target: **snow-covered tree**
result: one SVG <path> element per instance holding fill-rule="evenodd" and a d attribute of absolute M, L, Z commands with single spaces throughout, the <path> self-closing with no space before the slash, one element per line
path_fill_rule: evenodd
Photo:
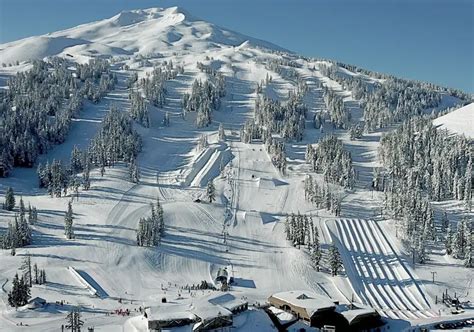
<path fill-rule="evenodd" d="M 332 276 L 336 276 L 342 268 L 343 266 L 341 257 L 339 252 L 336 246 L 335 245 L 331 245 L 329 249 L 329 258 L 328 256 L 329 261 L 329 265 L 331 272 Z"/>
<path fill-rule="evenodd" d="M 137 164 L 136 159 L 133 157 L 132 157 L 129 164 L 129 178 L 130 182 L 137 183 L 139 183 L 140 177 L 139 168 Z"/>
<path fill-rule="evenodd" d="M 24 257 L 21 267 L 25 281 L 29 286 L 30 287 L 32 286 L 33 280 L 32 270 L 31 259 L 30 255 L 27 253 Z"/>
<path fill-rule="evenodd" d="M 13 187 L 8 187 L 6 191 L 5 196 L 4 209 L 8 211 L 12 211 L 15 206 L 15 199 L 14 192 L 12 188 Z"/>
<path fill-rule="evenodd" d="M 67 322 L 65 326 L 66 329 L 71 330 L 71 332 L 80 332 L 82 327 L 84 323 L 82 319 L 81 320 L 81 315 L 80 308 L 78 307 L 72 307 L 71 311 L 67 314 L 66 318 L 66 322 Z"/>
<path fill-rule="evenodd" d="M 65 214 L 64 227 L 65 235 L 67 239 L 74 239 L 75 237 L 73 227 L 73 219 L 74 219 L 73 215 L 72 204 L 70 200 L 68 203 L 68 208 Z"/>
<path fill-rule="evenodd" d="M 23 277 L 19 278 L 18 274 L 16 274 L 12 281 L 12 288 L 8 294 L 8 303 L 13 307 L 17 308 L 26 304 L 31 297 L 30 292 L 30 287 Z"/>
<path fill-rule="evenodd" d="M 164 233 L 164 223 L 163 210 L 161 205 L 159 199 L 157 199 L 156 206 L 151 202 L 150 207 L 151 216 L 144 218 L 140 218 L 138 222 L 137 231 L 136 241 L 138 246 L 155 246 L 159 244 Z"/>
<path fill-rule="evenodd" d="M 213 180 L 209 180 L 206 189 L 206 195 L 210 203 L 211 203 L 216 200 L 215 199 L 216 191 Z"/>
<path fill-rule="evenodd" d="M 220 141 L 225 141 L 226 138 L 224 128 L 222 123 L 220 123 L 219 126 L 218 133 L 218 137 Z"/>

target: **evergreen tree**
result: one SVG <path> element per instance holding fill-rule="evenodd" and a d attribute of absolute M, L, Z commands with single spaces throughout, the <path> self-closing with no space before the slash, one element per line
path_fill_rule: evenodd
<path fill-rule="evenodd" d="M 224 128 L 222 123 L 219 124 L 218 135 L 219 141 L 225 141 L 226 138 Z"/>
<path fill-rule="evenodd" d="M 21 306 L 20 301 L 21 303 L 21 290 L 20 281 L 17 273 L 15 276 L 12 281 L 12 288 L 8 294 L 8 302 L 10 306 L 15 307 Z"/>
<path fill-rule="evenodd" d="M 65 214 L 65 225 L 64 227 L 65 231 L 65 235 L 67 239 L 74 239 L 75 235 L 74 234 L 73 225 L 73 221 L 74 217 L 73 216 L 72 204 L 69 200 L 68 205 L 68 209 Z"/>
<path fill-rule="evenodd" d="M 331 245 L 329 249 L 329 264 L 332 276 L 336 276 L 340 270 L 343 266 L 339 251 L 335 245 Z"/>
<path fill-rule="evenodd" d="M 310 247 L 310 255 L 313 266 L 314 266 L 319 273 L 320 270 L 320 264 L 322 257 L 322 253 L 319 240 L 319 236 L 317 227 L 313 224 L 312 220 L 311 219 L 310 226 L 311 224 L 312 235 L 311 237 L 312 239 Z"/>
<path fill-rule="evenodd" d="M 466 249 L 465 251 L 464 264 L 466 267 L 473 268 L 474 266 L 474 249 L 473 244 L 474 246 L 473 240 L 474 242 L 472 230 L 470 230 L 467 234 Z"/>
<path fill-rule="evenodd" d="M 39 284 L 39 272 L 38 267 L 36 263 L 34 263 L 33 268 L 34 282 L 35 284 Z"/>
<path fill-rule="evenodd" d="M 41 277 L 40 282 L 41 280 L 40 284 L 45 284 L 47 282 L 45 269 L 42 269 L 41 272 Z"/>
<path fill-rule="evenodd" d="M 24 258 L 23 261 L 21 268 L 21 269 L 23 273 L 23 277 L 25 278 L 25 282 L 31 287 L 33 282 L 33 276 L 32 272 L 31 259 L 28 253 L 27 253 Z"/>
<path fill-rule="evenodd" d="M 465 177 L 464 176 L 465 180 L 464 190 L 465 188 L 464 195 L 464 201 L 465 207 L 468 212 L 471 212 L 472 208 L 472 170 L 472 158 L 470 154 L 469 156 L 469 160 L 466 168 Z"/>
<path fill-rule="evenodd" d="M 15 206 L 15 198 L 13 190 L 11 187 L 8 187 L 8 188 L 5 194 L 5 198 L 4 209 L 8 211 L 12 211 Z"/>
<path fill-rule="evenodd" d="M 129 178 L 131 182 L 135 183 L 139 183 L 140 174 L 139 173 L 139 169 L 135 158 L 132 157 L 129 164 Z"/>
<path fill-rule="evenodd" d="M 84 323 L 81 319 L 81 313 L 79 307 L 73 307 L 66 317 L 66 322 L 67 320 L 66 326 L 65 324 L 66 329 L 71 330 L 71 332 L 80 332 L 82 327 Z"/>
<path fill-rule="evenodd" d="M 17 308 L 26 304 L 30 298 L 30 288 L 28 284 L 23 277 L 19 278 L 17 273 L 12 281 L 12 288 L 8 294 L 8 303 L 13 307 Z"/>
<path fill-rule="evenodd" d="M 466 246 L 467 222 L 465 218 L 463 218 L 458 224 L 457 230 L 454 237 L 453 242 L 453 257 L 461 259 L 465 258 Z"/>
<path fill-rule="evenodd" d="M 164 220 L 164 213 L 163 208 L 160 202 L 159 197 L 157 197 L 156 206 L 156 210 L 159 227 L 160 231 L 160 235 L 163 236 L 164 234 L 165 227 Z"/>
<path fill-rule="evenodd" d="M 215 200 L 216 190 L 214 185 L 213 180 L 209 180 L 206 190 L 206 194 L 210 203 L 211 203 Z"/>
<path fill-rule="evenodd" d="M 451 229 L 449 222 L 448 225 L 446 229 L 445 245 L 446 253 L 449 255 L 451 255 L 453 251 L 453 246 L 452 248 L 453 242 L 453 233 Z"/>

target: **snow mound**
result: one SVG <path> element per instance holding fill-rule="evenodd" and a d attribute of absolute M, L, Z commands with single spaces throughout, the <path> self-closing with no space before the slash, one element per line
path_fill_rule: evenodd
<path fill-rule="evenodd" d="M 433 121 L 434 125 L 439 126 L 439 128 L 447 129 L 450 132 L 454 134 L 463 135 L 472 139 L 474 139 L 474 103 L 471 103 L 436 119 Z"/>

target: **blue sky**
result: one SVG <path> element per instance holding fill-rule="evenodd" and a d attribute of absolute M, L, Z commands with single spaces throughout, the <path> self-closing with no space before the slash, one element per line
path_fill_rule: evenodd
<path fill-rule="evenodd" d="M 32 35 L 45 33 L 112 16 L 124 9 L 130 9 L 179 5 L 198 17 L 236 31 L 272 42 L 303 55 L 327 58 L 402 77 L 422 80 L 474 92 L 474 1 L 470 0 L 310 0 L 241 0 L 237 1 L 223 0 L 153 1 L 147 0 L 0 0 L 0 44 Z"/>

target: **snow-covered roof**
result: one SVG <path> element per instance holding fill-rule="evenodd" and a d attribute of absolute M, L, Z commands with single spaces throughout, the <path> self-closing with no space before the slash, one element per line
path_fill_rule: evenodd
<path fill-rule="evenodd" d="M 272 306 L 271 305 L 268 309 L 276 316 L 280 323 L 284 324 L 289 322 L 295 320 L 295 316 L 294 315 L 290 313 Z"/>
<path fill-rule="evenodd" d="M 194 304 L 192 312 L 197 316 L 203 320 L 208 320 L 216 318 L 220 316 L 232 316 L 232 312 L 223 307 L 218 305 L 214 305 L 206 301 L 198 304 Z"/>
<path fill-rule="evenodd" d="M 238 307 L 239 307 L 247 303 L 247 301 L 235 298 L 235 296 L 231 294 L 227 293 L 226 294 L 215 296 L 208 299 L 209 302 L 215 305 L 219 305 L 231 311 Z"/>
<path fill-rule="evenodd" d="M 278 293 L 271 295 L 275 298 L 288 303 L 295 306 L 305 309 L 310 317 L 316 312 L 323 309 L 335 308 L 335 304 L 328 298 L 324 296 L 315 293 L 311 291 L 287 291 Z"/>
<path fill-rule="evenodd" d="M 27 302 L 30 303 L 34 303 L 32 302 L 39 303 L 46 303 L 46 300 L 43 298 L 39 297 L 35 297 L 31 299 Z"/>
<path fill-rule="evenodd" d="M 342 311 L 341 313 L 346 319 L 349 323 L 350 325 L 354 320 L 354 319 L 365 316 L 378 315 L 377 311 L 371 308 L 362 308 L 358 309 L 354 309 L 352 310 Z"/>
<path fill-rule="evenodd" d="M 474 103 L 472 103 L 467 105 L 438 118 L 433 121 L 434 125 L 439 126 L 442 128 L 446 129 L 451 133 L 462 135 L 474 139 Z"/>
<path fill-rule="evenodd" d="M 147 309 L 148 321 L 167 321 L 180 319 L 184 319 L 195 320 L 197 317 L 190 311 L 191 307 L 189 304 L 161 304 L 163 305 L 154 306 Z"/>

